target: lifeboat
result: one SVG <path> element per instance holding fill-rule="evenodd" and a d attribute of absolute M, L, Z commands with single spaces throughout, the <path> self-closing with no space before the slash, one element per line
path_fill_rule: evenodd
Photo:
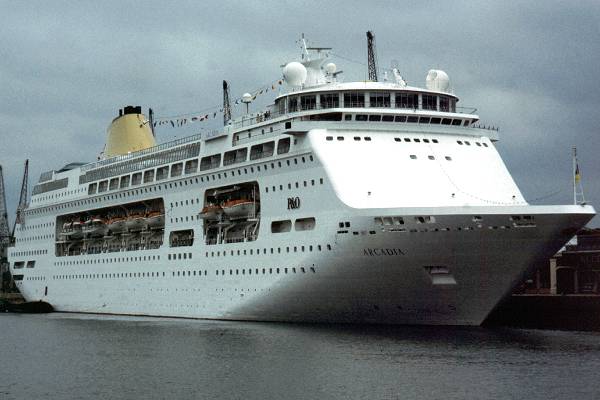
<path fill-rule="evenodd" d="M 104 236 L 108 229 L 107 225 L 105 220 L 99 217 L 92 217 L 85 222 L 83 226 L 83 233 L 92 236 Z"/>
<path fill-rule="evenodd" d="M 126 229 L 126 223 L 127 219 L 125 217 L 121 216 L 116 216 L 112 218 L 111 218 L 108 223 L 108 230 L 112 233 L 121 233 L 125 231 Z"/>
<path fill-rule="evenodd" d="M 153 212 L 149 212 L 146 218 L 146 222 L 149 228 L 162 228 L 164 225 L 165 218 L 164 214 L 159 211 L 151 211 Z"/>
<path fill-rule="evenodd" d="M 84 224 L 82 221 L 78 220 L 74 220 L 71 224 L 70 238 L 75 239 L 79 239 L 83 237 L 83 231 L 82 229 Z"/>
<path fill-rule="evenodd" d="M 224 203 L 222 207 L 224 213 L 231 218 L 253 217 L 256 213 L 259 203 L 254 201 L 243 199 L 238 199 L 236 200 L 231 200 Z"/>
<path fill-rule="evenodd" d="M 126 221 L 126 227 L 131 231 L 138 231 L 143 230 L 146 226 L 146 220 L 145 215 L 144 213 L 134 212 L 129 215 Z"/>
<path fill-rule="evenodd" d="M 205 219 L 217 219 L 218 215 L 222 213 L 223 211 L 222 207 L 220 205 L 216 204 L 206 204 L 208 205 L 204 206 L 199 214 L 199 217 Z"/>

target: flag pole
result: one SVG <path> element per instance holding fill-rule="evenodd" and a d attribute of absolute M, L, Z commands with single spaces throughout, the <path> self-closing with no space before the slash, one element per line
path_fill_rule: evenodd
<path fill-rule="evenodd" d="M 577 156 L 577 152 L 576 147 L 572 147 L 572 170 L 573 198 L 573 204 L 576 205 L 577 203 L 577 193 L 576 189 L 577 181 L 576 183 L 577 175 L 577 162 L 576 160 Z"/>

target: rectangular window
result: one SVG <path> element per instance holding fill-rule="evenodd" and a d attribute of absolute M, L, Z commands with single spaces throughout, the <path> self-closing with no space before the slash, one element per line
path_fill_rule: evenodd
<path fill-rule="evenodd" d="M 192 160 L 188 160 L 185 164 L 185 174 L 189 174 L 196 173 L 198 169 L 198 159 L 194 159 Z"/>
<path fill-rule="evenodd" d="M 377 121 L 375 122 L 381 121 L 381 115 L 369 115 L 369 121 Z"/>
<path fill-rule="evenodd" d="M 301 96 L 301 110 L 311 110 L 316 108 L 316 96 L 314 95 L 307 95 L 305 96 Z"/>
<path fill-rule="evenodd" d="M 295 97 L 291 98 L 289 98 L 289 112 L 294 112 L 298 111 L 298 99 Z"/>
<path fill-rule="evenodd" d="M 121 189 L 126 188 L 129 186 L 130 180 L 130 176 L 128 175 L 124 176 L 123 175 L 120 179 L 120 185 L 119 185 Z"/>
<path fill-rule="evenodd" d="M 183 169 L 183 164 L 181 163 L 176 163 L 171 166 L 171 170 L 170 175 L 172 177 L 174 177 L 182 175 Z"/>
<path fill-rule="evenodd" d="M 390 94 L 388 93 L 370 93 L 370 107 L 383 108 L 389 108 L 390 106 Z"/>
<path fill-rule="evenodd" d="M 169 243 L 170 247 L 174 247 L 191 246 L 193 245 L 194 237 L 194 231 L 191 229 L 187 229 L 189 230 L 172 231 L 169 236 Z"/>
<path fill-rule="evenodd" d="M 358 93 L 350 92 L 348 93 L 344 93 L 344 107 L 352 107 L 350 108 L 364 107 L 365 105 L 364 93 Z"/>
<path fill-rule="evenodd" d="M 119 179 L 117 178 L 112 178 L 110 181 L 109 186 L 109 190 L 117 190 L 119 187 Z"/>
<path fill-rule="evenodd" d="M 366 115 L 357 114 L 355 117 L 355 120 L 358 121 L 366 121 L 368 120 L 368 116 Z"/>
<path fill-rule="evenodd" d="M 423 94 L 422 97 L 422 109 L 429 110 L 437 110 L 437 96 L 433 95 L 429 95 Z"/>
<path fill-rule="evenodd" d="M 105 181 L 101 181 L 99 184 L 98 191 L 99 193 L 106 192 L 108 188 L 108 182 L 106 179 Z"/>
<path fill-rule="evenodd" d="M 26 267 L 29 268 L 34 268 L 35 266 L 35 260 L 31 261 L 28 261 Z"/>
<path fill-rule="evenodd" d="M 394 120 L 394 116 L 392 115 L 383 115 L 381 120 L 383 121 L 381 122 L 393 122 Z"/>
<path fill-rule="evenodd" d="M 88 195 L 92 195 L 96 193 L 97 189 L 97 183 L 93 183 L 89 185 L 88 190 Z"/>
<path fill-rule="evenodd" d="M 306 218 L 296 219 L 294 226 L 295 231 L 300 231 L 313 230 L 315 227 L 315 218 L 313 217 L 308 217 L 310 218 Z"/>
<path fill-rule="evenodd" d="M 273 221 L 271 224 L 271 232 L 273 233 L 277 233 L 290 232 L 291 230 L 291 220 L 284 220 L 282 221 Z"/>
<path fill-rule="evenodd" d="M 279 140 L 277 146 L 277 154 L 284 154 L 289 152 L 290 148 L 290 138 L 288 137 L 289 138 L 284 138 Z"/>
<path fill-rule="evenodd" d="M 132 186 L 140 185 L 142 181 L 142 173 L 140 172 L 136 173 L 135 172 L 132 176 Z"/>
<path fill-rule="evenodd" d="M 200 170 L 202 171 L 217 168 L 220 166 L 221 156 L 221 154 L 217 154 L 213 155 L 204 157 L 201 159 Z"/>
<path fill-rule="evenodd" d="M 274 152 L 274 141 L 268 142 L 252 146 L 250 153 L 250 159 L 253 160 L 272 156 Z"/>
<path fill-rule="evenodd" d="M 168 178 L 169 171 L 169 167 L 168 166 L 164 166 L 157 169 L 156 174 L 156 179 L 157 181 L 166 179 L 167 178 Z"/>
<path fill-rule="evenodd" d="M 396 108 L 413 109 L 418 109 L 418 95 L 414 93 L 397 93 L 395 97 L 396 99 Z"/>
<path fill-rule="evenodd" d="M 153 182 L 154 178 L 154 170 L 149 170 L 144 172 L 144 177 L 143 179 L 144 183 L 149 183 Z"/>
<path fill-rule="evenodd" d="M 440 96 L 439 101 L 439 111 L 445 112 L 449 112 L 450 111 L 449 104 L 449 98 L 445 96 Z"/>
<path fill-rule="evenodd" d="M 15 262 L 13 266 L 14 269 L 18 269 L 23 268 L 25 263 L 22 261 L 18 261 L 20 262 Z"/>
<path fill-rule="evenodd" d="M 247 158 L 247 148 L 240 148 L 238 149 L 229 151 L 224 154 L 224 158 L 223 163 L 225 165 L 230 165 L 238 163 L 245 162 Z"/>
<path fill-rule="evenodd" d="M 324 94 L 320 95 L 320 102 L 321 108 L 338 108 L 339 106 L 339 96 L 336 92 L 336 94 Z"/>

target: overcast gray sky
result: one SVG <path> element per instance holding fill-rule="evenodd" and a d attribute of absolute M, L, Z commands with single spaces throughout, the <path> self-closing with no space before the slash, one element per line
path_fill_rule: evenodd
<path fill-rule="evenodd" d="M 461 99 L 459 105 L 476 107 L 483 123 L 500 126 L 499 150 L 525 197 L 535 204 L 571 204 L 571 146 L 577 146 L 587 202 L 600 206 L 599 168 L 600 132 L 597 120 L 600 107 L 600 1 L 451 1 L 378 1 L 275 1 L 256 2 L 160 1 L 51 1 L 0 1 L 0 163 L 4 168 L 10 214 L 17 203 L 23 161 L 30 158 L 31 185 L 36 184 L 40 171 L 57 169 L 69 161 L 93 161 L 103 148 L 106 128 L 120 107 L 129 104 L 153 107 L 158 116 L 192 113 L 221 104 L 221 79 L 230 80 L 233 97 L 266 85 L 281 77 L 280 65 L 299 56 L 295 42 L 303 32 L 316 45 L 331 46 L 339 57 L 334 58 L 346 81 L 366 78 L 366 30 L 375 31 L 380 69 L 388 68 L 394 59 L 410 85 L 423 86 L 428 69 L 441 68 L 449 74 L 455 92 Z M 156 132 L 160 142 L 210 128 L 210 122 L 181 129 L 162 127 Z M 260 100 L 265 104 L 275 94 L 269 93 Z M 599 217 L 591 225 L 600 225 Z"/>

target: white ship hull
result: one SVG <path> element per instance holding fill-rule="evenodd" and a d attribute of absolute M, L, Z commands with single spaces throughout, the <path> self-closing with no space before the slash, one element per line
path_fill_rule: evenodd
<path fill-rule="evenodd" d="M 400 102 L 380 108 L 347 103 L 347 107 L 297 110 L 298 102 L 280 97 L 277 110 L 295 108 L 278 116 L 249 117 L 226 126 L 223 134 L 207 138 L 191 137 L 147 150 L 51 174 L 53 181 L 41 180 L 16 232 L 17 245 L 9 250 L 10 269 L 26 301 L 47 301 L 58 311 L 240 320 L 478 325 L 537 262 L 543 263 L 596 214 L 591 206 L 528 206 L 493 145 L 498 132 L 472 127 L 477 115 L 455 113 L 456 98 L 451 94 L 375 82 L 319 86 L 315 90 L 338 92 L 338 102 L 345 101 L 342 91 L 373 91 L 373 102 L 385 91 L 392 92 L 387 100 L 401 102 L 403 95 L 417 96 L 414 108 L 428 95 L 430 109 L 403 109 Z M 89 247 L 75 235 L 61 235 L 63 224 L 90 214 L 103 218 L 140 211 L 165 214 L 152 220 L 139 218 L 108 226 L 115 236 L 96 239 Z M 209 219 L 207 206 L 250 197 L 259 207 Z M 430 111 L 443 101 L 450 110 Z M 126 226 L 128 234 L 116 234 Z"/>

